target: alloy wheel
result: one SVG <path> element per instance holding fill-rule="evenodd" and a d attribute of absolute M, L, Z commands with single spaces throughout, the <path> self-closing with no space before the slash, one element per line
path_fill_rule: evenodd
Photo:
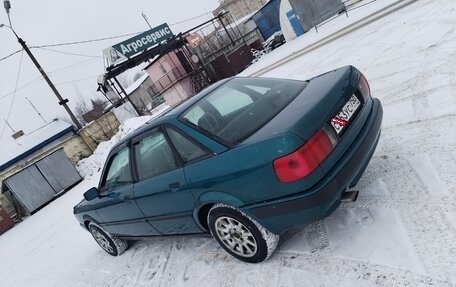
<path fill-rule="evenodd" d="M 258 247 L 255 238 L 252 233 L 244 224 L 237 220 L 233 218 L 225 216 L 221 216 L 215 220 L 215 229 L 218 237 L 225 246 L 234 253 L 242 257 L 248 258 L 254 256 L 257 252 Z"/>
<path fill-rule="evenodd" d="M 96 241 L 105 251 L 109 253 L 113 253 L 114 252 L 114 248 L 113 247 L 106 236 L 97 230 L 93 229 L 95 230 L 92 230 L 92 233 Z"/>

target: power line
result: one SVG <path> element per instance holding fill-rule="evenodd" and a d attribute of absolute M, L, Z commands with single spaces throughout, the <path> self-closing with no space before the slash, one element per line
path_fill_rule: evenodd
<path fill-rule="evenodd" d="M 29 47 L 32 48 L 37 48 L 43 50 L 54 52 L 62 54 L 77 56 L 92 58 L 102 58 L 102 56 L 98 56 L 88 55 L 76 53 L 61 51 L 47 48 L 39 47 Z"/>
<path fill-rule="evenodd" d="M 0 97 L 0 101 L 1 100 L 11 95 L 16 91 L 19 91 L 37 82 L 44 78 L 41 76 L 38 77 L 26 83 L 18 88 L 14 91 L 8 93 Z"/>
<path fill-rule="evenodd" d="M 31 46 L 31 48 L 45 48 L 50 47 L 65 46 L 72 45 L 83 44 L 102 41 L 108 40 L 125 37 L 135 35 L 137 35 L 144 32 L 145 31 L 140 31 L 142 32 L 129 33 L 121 35 L 93 39 L 70 42 L 59 43 L 55 44 L 39 45 L 35 46 Z M 209 13 L 205 13 L 200 15 L 180 21 L 175 23 L 169 24 L 169 26 L 172 26 L 184 23 L 207 15 Z"/>
<path fill-rule="evenodd" d="M 70 71 L 74 69 L 78 68 L 87 64 L 91 64 L 93 62 L 99 59 L 89 59 L 72 65 L 60 68 L 49 73 L 49 77 L 52 77 L 59 74 Z M 40 76 L 30 81 L 19 87 L 13 91 L 6 94 L 0 97 L 0 101 L 1 100 L 13 94 L 17 91 L 19 91 L 29 86 L 42 80 L 44 78 Z"/>
<path fill-rule="evenodd" d="M 28 48 L 38 48 L 64 54 L 79 56 L 94 57 L 98 57 L 96 56 L 86 55 L 74 53 L 70 53 L 56 50 L 48 49 L 43 49 L 49 47 L 63 46 L 81 44 L 89 43 L 107 40 L 119 38 L 129 36 L 136 35 L 141 33 L 143 32 L 136 32 L 134 33 L 129 33 L 121 35 L 93 39 L 87 40 L 76 41 L 72 42 L 68 42 L 53 44 L 31 46 Z M 200 15 L 193 17 L 177 22 L 170 24 L 169 25 L 169 26 L 173 26 L 187 22 L 204 16 L 210 15 L 210 13 L 205 13 Z M 22 50 L 19 50 L 5 57 L 1 58 L 0 57 L 0 61 L 1 61 L 15 54 L 20 52 Z"/>
<path fill-rule="evenodd" d="M 4 57 L 0 58 L 0 61 L 6 60 L 8 58 L 22 51 L 22 49 L 21 49 L 19 50 L 18 50 Z"/>
<path fill-rule="evenodd" d="M 50 47 L 66 46 L 71 45 L 82 44 L 95 42 L 107 40 L 119 38 L 135 35 L 142 33 L 143 32 L 137 32 L 135 33 L 131 33 L 120 35 L 114 36 L 95 39 L 86 40 L 70 42 L 54 44 L 42 45 L 36 46 L 32 46 L 29 48 L 36 48 L 55 52 L 65 54 L 77 56 L 81 56 L 93 58 L 102 58 L 101 56 L 97 57 L 98 56 L 85 55 L 76 53 L 72 53 L 60 51 L 47 48 Z M 9 93 L 2 96 L 0 96 L 0 100 L 1 100 L 28 86 L 44 78 L 40 76 Z M 91 61 L 85 61 L 80 63 L 74 64 L 70 66 L 61 68 L 57 70 L 50 72 L 49 74 L 55 75 L 61 72 L 62 73 L 73 69 L 68 69 L 68 68 L 81 65 L 82 67 L 83 63 L 90 62 Z M 184 23 L 207 15 L 209 13 L 205 13 L 200 15 L 183 20 L 175 23 L 169 24 L 169 26 L 172 26 Z M 2 61 L 22 51 L 23 50 L 18 50 L 0 59 Z"/>
<path fill-rule="evenodd" d="M 96 57 L 102 57 L 100 56 L 96 56 L 86 55 L 61 51 L 50 49 L 45 48 L 52 47 L 65 46 L 72 45 L 83 44 L 102 41 L 108 40 L 125 37 L 135 35 L 142 33 L 143 32 L 134 32 L 136 33 L 131 33 L 120 35 L 101 38 L 80 41 L 68 42 L 53 44 L 33 46 L 30 46 L 31 49 L 36 48 L 55 52 L 65 54 L 77 56 L 91 57 L 95 58 Z M 168 25 L 173 26 L 187 22 L 207 15 L 209 13 L 205 13 L 200 15 L 180 21 L 174 23 Z M 18 50 L 0 59 L 2 61 L 20 52 L 22 50 Z"/>
<path fill-rule="evenodd" d="M 69 71 L 73 70 L 80 67 L 94 62 L 100 60 L 99 58 L 93 58 L 91 59 L 85 60 L 68 66 L 57 69 L 48 73 L 49 76 L 53 76 Z"/>
<path fill-rule="evenodd" d="M 97 56 L 81 54 L 76 53 L 68 52 L 61 51 L 47 48 L 35 46 L 29 47 L 31 49 L 38 49 L 45 50 L 62 54 L 77 56 L 92 58 L 102 58 L 102 56 Z M 1 61 L 5 60 L 11 57 L 20 52 L 22 51 L 20 50 L 18 50 L 4 57 L 0 58 L 0 62 Z"/>
<path fill-rule="evenodd" d="M 54 84 L 57 86 L 58 85 L 65 85 L 74 83 L 90 79 L 92 79 L 96 78 L 100 75 L 96 75 L 88 77 L 87 77 L 71 81 L 63 82 Z"/>
<path fill-rule="evenodd" d="M 107 37 L 103 38 L 86 40 L 70 42 L 54 44 L 43 45 L 35 46 L 32 47 L 36 48 L 45 48 L 50 47 L 65 46 L 72 45 L 89 43 L 107 40 L 119 38 L 134 35 L 136 35 L 142 32 L 137 32 L 139 33 L 131 33 L 115 36 Z"/>
<path fill-rule="evenodd" d="M 22 49 L 20 60 L 20 62 L 17 75 L 15 86 L 15 89 L 11 103 L 9 107 L 8 113 L 7 115 L 6 122 L 7 124 L 10 118 L 13 106 L 15 99 L 16 92 L 20 76 L 21 69 L 22 65 L 23 54 L 23 50 Z M 6 128 L 6 123 L 0 135 L 0 139 L 2 137 Z"/>
<path fill-rule="evenodd" d="M 206 16 L 207 16 L 208 13 L 205 13 L 191 18 L 185 19 L 187 20 L 182 20 L 182 21 L 170 24 L 169 25 L 169 26 L 173 26 L 187 22 L 201 17 Z"/>

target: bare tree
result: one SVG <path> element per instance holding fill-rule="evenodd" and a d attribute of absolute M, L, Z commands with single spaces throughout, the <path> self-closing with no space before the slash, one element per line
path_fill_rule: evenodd
<path fill-rule="evenodd" d="M 133 77 L 133 82 L 135 82 L 139 79 L 144 75 L 144 73 L 138 72 L 136 72 Z"/>
<path fill-rule="evenodd" d="M 85 124 L 86 122 L 83 117 L 83 115 L 90 111 L 89 110 L 89 109 L 85 103 L 82 99 L 78 99 L 75 106 L 74 111 L 76 117 L 80 122 Z"/>
<path fill-rule="evenodd" d="M 126 73 L 122 73 L 124 74 L 121 74 L 116 77 L 120 84 L 125 88 L 131 85 L 133 82 L 128 76 Z"/>

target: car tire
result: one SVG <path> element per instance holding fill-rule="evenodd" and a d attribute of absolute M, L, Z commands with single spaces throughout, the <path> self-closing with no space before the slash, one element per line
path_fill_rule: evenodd
<path fill-rule="evenodd" d="M 208 213 L 208 223 L 209 229 L 212 235 L 222 248 L 237 259 L 250 263 L 258 263 L 264 261 L 269 258 L 277 246 L 280 237 L 269 231 L 257 222 L 239 210 L 231 206 L 223 204 L 215 204 Z"/>
<path fill-rule="evenodd" d="M 88 227 L 90 232 L 95 240 L 102 249 L 109 254 L 113 256 L 118 256 L 125 252 L 128 247 L 128 242 L 115 236 L 104 230 L 98 225 L 94 223 L 90 223 Z"/>

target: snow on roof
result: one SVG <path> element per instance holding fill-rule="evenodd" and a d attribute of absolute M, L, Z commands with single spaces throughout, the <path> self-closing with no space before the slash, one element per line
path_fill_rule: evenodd
<path fill-rule="evenodd" d="M 239 19 L 232 23 L 232 24 L 236 26 L 242 24 L 251 18 L 252 18 L 253 15 L 259 11 L 257 10 Z"/>
<path fill-rule="evenodd" d="M 0 148 L 2 152 L 0 152 L 0 171 L 5 169 L 31 154 L 42 147 L 65 134 L 71 131 L 74 131 L 74 127 L 68 123 L 58 119 L 54 119 L 54 120 L 39 128 L 17 139 L 14 144 L 0 144 Z"/>
<path fill-rule="evenodd" d="M 146 73 L 143 74 L 143 75 L 132 84 L 126 88 L 125 87 L 125 91 L 127 94 L 128 95 L 130 94 L 140 87 L 142 83 L 146 80 L 149 75 Z"/>

